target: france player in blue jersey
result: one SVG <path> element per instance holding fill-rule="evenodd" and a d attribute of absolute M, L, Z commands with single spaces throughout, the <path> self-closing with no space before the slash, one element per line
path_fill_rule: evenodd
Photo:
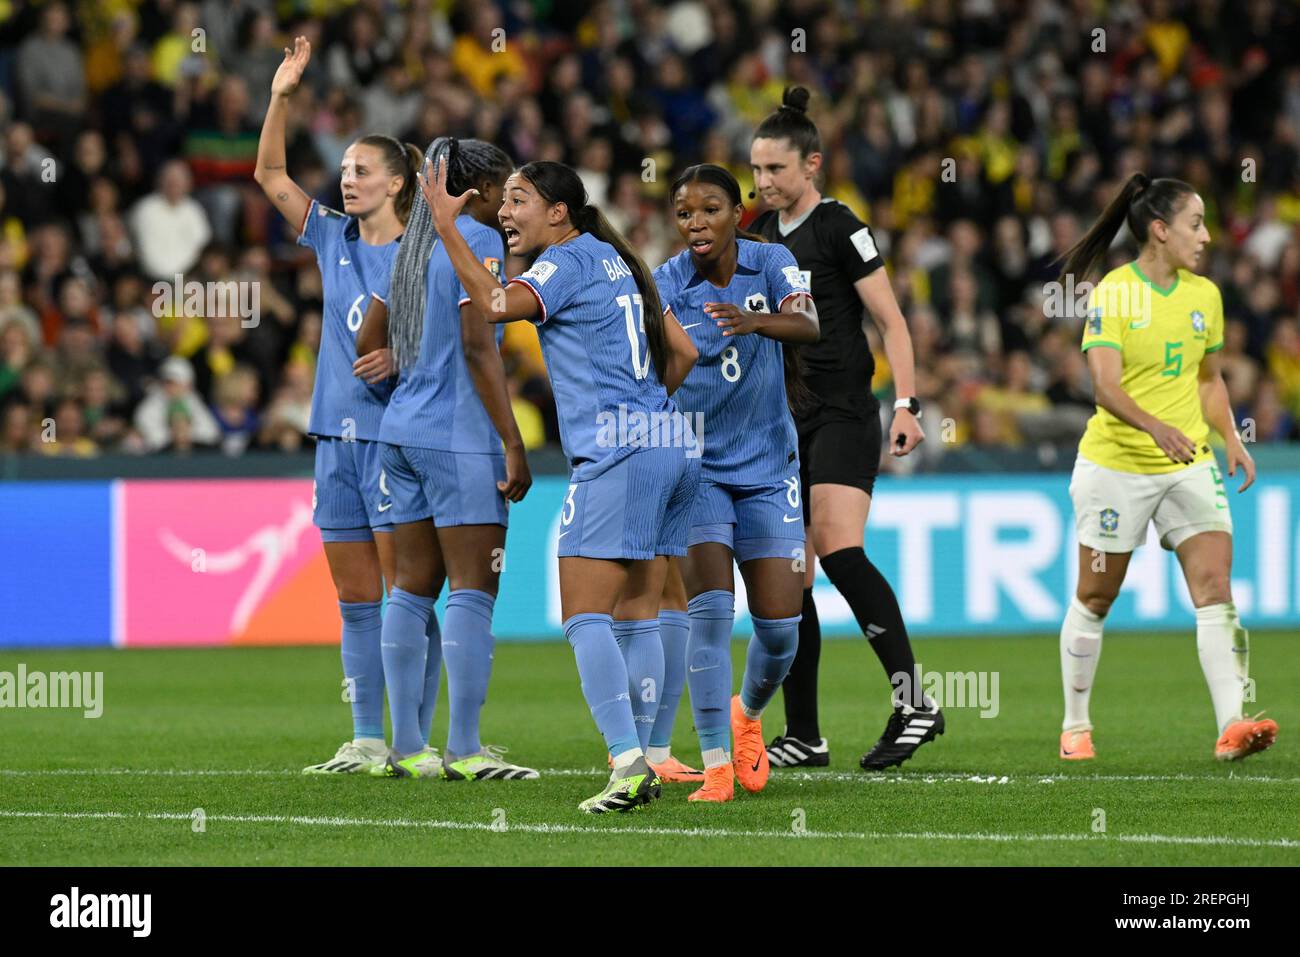
<path fill-rule="evenodd" d="M 573 648 L 586 700 L 611 754 L 613 769 L 607 788 L 578 806 L 588 814 L 625 810 L 658 798 L 660 785 L 641 748 L 630 698 L 628 671 L 613 632 L 613 611 L 619 599 L 638 621 L 654 622 L 667 573 L 667 557 L 685 553 L 687 524 L 698 475 L 699 439 L 669 398 L 694 363 L 696 351 L 674 319 L 663 315 L 650 271 L 586 197 L 585 189 L 574 171 L 556 162 L 534 162 L 521 167 L 507 180 L 505 200 L 499 215 L 511 253 L 536 257 L 531 268 L 500 290 L 495 276 L 484 267 L 465 238 L 454 231 L 457 215 L 472 195 L 448 193 L 446 167 L 427 165 L 420 184 L 460 280 L 474 304 L 492 322 L 536 321 L 560 420 L 561 439 L 573 472 L 561 509 L 558 547 L 561 600 L 565 634 Z M 642 639 L 657 644 L 658 634 L 651 630 Z"/>
<path fill-rule="evenodd" d="M 734 795 L 733 773 L 751 793 L 764 787 L 769 769 L 759 718 L 783 680 L 797 649 L 804 566 L 804 547 L 797 436 L 789 405 L 799 394 L 798 364 L 782 343 L 815 343 L 820 332 L 807 281 L 787 247 L 755 240 L 737 229 L 743 212 L 738 181 L 724 168 L 708 163 L 688 168 L 671 186 L 674 220 L 688 248 L 653 273 L 665 308 L 676 315 L 701 356 L 673 398 L 681 409 L 704 422 L 707 432 L 699 492 L 691 515 L 688 556 L 679 563 L 689 599 L 690 633 L 686 648 L 692 707 L 705 766 L 705 783 L 690 800 L 729 801 Z M 732 698 L 729 644 L 734 615 L 733 559 L 745 580 L 753 627 L 740 693 Z M 730 729 L 735 735 L 734 757 L 728 753 L 728 702 L 730 698 Z"/>
<path fill-rule="evenodd" d="M 355 338 L 373 290 L 385 287 L 413 199 L 422 151 L 387 136 L 364 136 L 348 147 L 341 166 L 342 212 L 325 207 L 306 195 L 286 171 L 285 128 L 289 101 L 310 58 L 310 43 L 298 36 L 273 78 L 270 102 L 259 143 L 255 178 L 273 205 L 300 232 L 299 243 L 314 249 L 321 272 L 325 305 L 309 428 L 317 440 L 313 510 L 338 596 L 343 625 L 341 644 L 345 683 L 353 714 L 353 736 L 330 760 L 306 768 L 304 773 L 358 773 L 383 765 L 387 755 L 383 730 L 384 679 L 380 654 L 381 605 L 385 580 L 392 582 L 393 571 L 390 518 L 379 478 L 379 426 L 390 392 L 391 360 L 385 348 L 358 360 L 370 381 L 354 376 Z"/>
<path fill-rule="evenodd" d="M 437 773 L 450 780 L 537 778 L 537 771 L 507 762 L 499 748 L 484 747 L 479 736 L 479 717 L 490 679 L 494 641 L 491 622 L 504 555 L 508 502 L 521 500 L 531 484 L 524 448 L 511 408 L 497 336 L 466 295 L 448 258 L 444 236 L 449 231 L 465 237 L 478 263 L 500 278 L 505 251 L 497 214 L 504 182 L 514 163 L 497 147 L 479 140 L 456 141 L 443 137 L 431 143 L 427 155 L 446 163 L 457 191 L 475 188 L 477 195 L 449 229 L 436 230 L 424 197 L 417 197 L 395 262 L 388 302 L 379 297 L 364 322 L 357 352 L 379 345 L 386 334 L 400 377 L 380 427 L 382 474 L 392 498 L 396 576 L 382 630 L 383 660 L 393 728 L 392 751 L 382 773 L 395 777 L 427 777 Z M 426 687 L 424 678 L 440 655 L 448 672 L 450 722 L 445 755 L 428 746 L 429 721 L 436 701 L 437 685 Z M 440 646 L 425 635 L 444 578 L 450 584 Z"/>

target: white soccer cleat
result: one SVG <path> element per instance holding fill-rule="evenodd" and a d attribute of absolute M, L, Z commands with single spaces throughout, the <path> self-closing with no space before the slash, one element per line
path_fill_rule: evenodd
<path fill-rule="evenodd" d="M 387 758 L 387 749 L 382 741 L 372 744 L 359 740 L 344 742 L 332 759 L 304 768 L 302 774 L 371 773 L 376 766 L 383 768 Z"/>

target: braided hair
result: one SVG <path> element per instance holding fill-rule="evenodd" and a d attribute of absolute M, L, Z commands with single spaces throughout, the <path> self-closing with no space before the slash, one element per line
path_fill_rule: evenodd
<path fill-rule="evenodd" d="M 414 364 L 419 355 L 427 296 L 426 268 L 437 237 L 430 210 L 422 192 L 417 189 L 403 236 L 393 264 L 390 288 L 388 336 L 394 362 L 399 371 Z M 511 158 L 495 145 L 476 139 L 457 140 L 453 137 L 438 137 L 429 146 L 424 156 L 436 167 L 441 161 L 447 164 L 447 191 L 455 197 L 486 180 L 496 182 L 504 180 L 515 167 Z"/>

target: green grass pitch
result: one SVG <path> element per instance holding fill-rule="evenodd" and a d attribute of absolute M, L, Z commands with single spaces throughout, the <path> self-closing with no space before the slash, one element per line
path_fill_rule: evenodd
<path fill-rule="evenodd" d="M 104 671 L 104 715 L 92 721 L 71 710 L 0 710 L 0 865 L 584 865 L 632 861 L 653 865 L 853 864 L 858 865 L 1272 865 L 1300 863 L 1300 750 L 1300 642 L 1293 633 L 1253 634 L 1252 671 L 1258 681 L 1258 704 L 1282 725 L 1278 745 L 1232 766 L 1215 763 L 1212 713 L 1191 631 L 1177 635 L 1108 635 L 1092 704 L 1099 759 L 1079 766 L 1056 756 L 1061 703 L 1056 637 L 918 640 L 916 647 L 925 671 L 998 671 L 999 715 L 982 719 L 977 709 L 947 709 L 948 732 L 897 771 L 869 776 L 856 763 L 885 725 L 888 687 L 875 657 L 862 640 L 829 641 L 823 646 L 821 701 L 833 765 L 824 771 L 774 771 L 766 792 L 720 806 L 688 805 L 689 785 L 665 785 L 663 799 L 635 813 L 594 818 L 577 813 L 576 803 L 599 790 L 605 776 L 602 746 L 583 702 L 570 650 L 563 643 L 499 644 L 483 729 L 485 742 L 508 745 L 515 760 L 544 770 L 540 781 L 459 783 L 301 776 L 301 766 L 327 758 L 350 731 L 336 648 L 91 651 L 4 651 L 0 669 Z M 674 744 L 684 760 L 699 760 L 689 710 L 684 702 Z M 780 731 L 782 707 L 776 700 L 765 723 L 768 737 Z M 433 744 L 445 741 L 445 684 Z M 205 814 L 202 830 L 191 819 L 196 808 Z M 737 677 L 745 646 L 736 642 Z"/>

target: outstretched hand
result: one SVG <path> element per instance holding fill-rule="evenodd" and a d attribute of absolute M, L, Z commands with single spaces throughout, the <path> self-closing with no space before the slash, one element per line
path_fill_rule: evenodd
<path fill-rule="evenodd" d="M 273 78 L 271 91 L 273 96 L 289 96 L 297 89 L 311 56 L 311 44 L 304 36 L 295 37 L 293 49 L 285 48 L 284 57 Z"/>
<path fill-rule="evenodd" d="M 442 159 L 435 165 L 427 156 L 420 174 L 419 182 L 422 193 L 428 205 L 436 228 L 441 232 L 444 228 L 453 224 L 471 197 L 479 195 L 479 191 L 472 188 L 456 197 L 451 196 L 446 189 L 447 175 L 447 163 Z"/>

